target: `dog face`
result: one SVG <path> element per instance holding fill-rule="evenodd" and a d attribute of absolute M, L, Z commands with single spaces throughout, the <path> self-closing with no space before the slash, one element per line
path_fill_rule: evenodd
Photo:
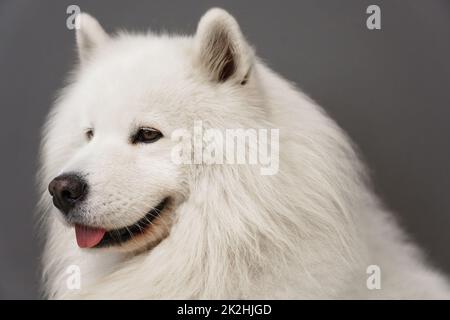
<path fill-rule="evenodd" d="M 174 130 L 192 127 L 194 121 L 208 119 L 208 124 L 217 127 L 237 127 L 237 112 L 254 120 L 256 111 L 247 107 L 256 88 L 251 73 L 252 55 L 234 19 L 222 10 L 214 9 L 201 18 L 195 37 L 143 36 L 120 35 L 111 39 L 93 18 L 85 14 L 80 15 L 81 27 L 77 32 L 77 44 L 81 63 L 72 85 L 67 88 L 51 119 L 46 142 L 47 162 L 53 162 L 60 172 L 53 176 L 48 188 L 54 204 L 59 210 L 64 221 L 75 228 L 78 245 L 84 248 L 106 247 L 134 250 L 153 246 L 168 234 L 175 217 L 176 208 L 190 195 L 190 168 L 175 163 L 172 159 L 172 152 L 176 143 L 171 137 Z"/>

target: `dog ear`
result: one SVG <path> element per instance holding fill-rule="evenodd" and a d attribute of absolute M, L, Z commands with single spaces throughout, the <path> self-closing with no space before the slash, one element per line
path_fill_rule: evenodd
<path fill-rule="evenodd" d="M 196 45 L 195 49 L 197 62 L 207 73 L 213 81 L 224 82 L 233 79 L 237 82 L 245 84 L 248 78 L 253 59 L 253 52 L 242 34 L 237 22 L 229 13 L 222 9 L 215 8 L 209 10 L 201 19 L 198 25 L 195 37 Z"/>
<path fill-rule="evenodd" d="M 93 51 L 104 43 L 109 39 L 108 35 L 104 30 L 96 19 L 86 13 L 82 13 L 77 16 L 76 20 L 78 18 L 77 25 L 79 26 L 76 30 L 76 40 L 79 58 L 82 63 L 86 62 L 89 58 Z"/>

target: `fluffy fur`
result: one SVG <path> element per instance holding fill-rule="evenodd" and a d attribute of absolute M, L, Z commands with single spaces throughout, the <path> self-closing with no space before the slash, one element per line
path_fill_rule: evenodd
<path fill-rule="evenodd" d="M 88 15 L 82 14 L 82 28 L 76 32 L 80 64 L 49 115 L 42 142 L 42 167 L 39 178 L 42 184 L 41 217 L 46 240 L 43 258 L 43 291 L 48 298 L 200 298 L 317 298 L 322 299 L 347 298 L 449 298 L 449 287 L 445 278 L 425 263 L 416 247 L 408 241 L 371 190 L 364 168 L 346 134 L 310 99 L 256 58 L 233 17 L 221 9 L 211 9 L 201 19 L 195 36 L 141 35 L 121 33 L 111 37 Z M 169 160 L 173 143 L 167 138 L 149 146 L 130 146 L 127 139 L 134 127 L 144 124 L 158 127 L 168 138 L 174 129 L 192 127 L 195 120 L 204 120 L 204 126 L 215 128 L 280 128 L 280 171 L 273 176 L 263 176 L 254 165 L 176 165 Z M 90 196 L 82 211 L 91 224 L 114 228 L 134 222 L 163 195 L 173 196 L 173 207 L 151 240 L 117 249 L 79 249 L 76 244 L 73 229 L 52 204 L 46 186 L 58 173 L 71 171 L 84 172 L 90 184 Z M 368 290 L 366 268 L 373 263 L 381 268 L 381 290 Z M 71 264 L 81 268 L 81 290 L 67 290 L 67 269 Z M 84 129 L 94 126 L 95 136 L 89 143 L 85 140 Z"/>

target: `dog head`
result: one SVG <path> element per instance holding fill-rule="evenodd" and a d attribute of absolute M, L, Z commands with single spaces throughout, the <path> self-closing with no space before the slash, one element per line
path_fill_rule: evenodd
<path fill-rule="evenodd" d="M 98 248 L 103 247 L 133 250 L 154 246 L 168 234 L 176 216 L 176 209 L 189 195 L 193 169 L 173 162 L 172 152 L 176 143 L 171 137 L 175 130 L 192 127 L 195 121 L 203 120 L 206 125 L 219 128 L 247 126 L 242 121 L 253 121 L 263 113 L 258 107 L 257 80 L 253 70 L 253 52 L 246 42 L 234 18 L 221 9 L 212 9 L 203 16 L 193 37 L 120 34 L 111 38 L 95 19 L 84 13 L 78 17 L 81 23 L 76 35 L 80 64 L 72 82 L 65 90 L 49 119 L 44 148 L 44 159 L 50 180 L 49 192 L 64 221 L 75 228 L 77 241 L 80 247 Z"/>

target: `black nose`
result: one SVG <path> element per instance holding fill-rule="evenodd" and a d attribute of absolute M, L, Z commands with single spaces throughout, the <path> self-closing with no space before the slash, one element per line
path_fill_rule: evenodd
<path fill-rule="evenodd" d="M 66 214 L 78 203 L 86 197 L 87 191 L 87 183 L 79 176 L 75 174 L 64 174 L 57 177 L 50 182 L 48 189 L 53 198 L 53 204 L 65 214 Z"/>

